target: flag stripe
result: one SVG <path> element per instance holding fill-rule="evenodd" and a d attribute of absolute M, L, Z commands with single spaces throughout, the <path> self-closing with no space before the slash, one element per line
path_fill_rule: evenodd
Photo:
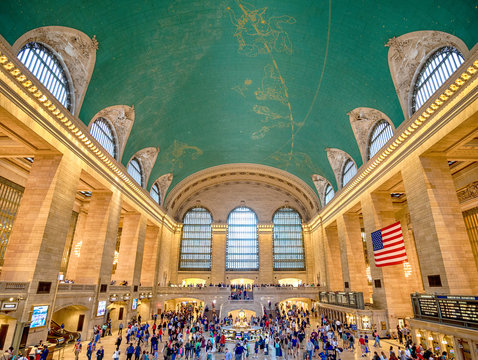
<path fill-rule="evenodd" d="M 404 245 L 403 247 L 402 245 L 399 249 L 396 249 L 385 252 L 378 255 L 375 255 L 375 260 L 382 259 L 385 257 L 388 257 L 393 255 L 406 254 Z"/>
<path fill-rule="evenodd" d="M 396 222 L 372 233 L 371 235 L 374 252 L 375 265 L 378 267 L 400 264 L 408 260 L 405 247 L 403 235 L 400 222 Z"/>
<path fill-rule="evenodd" d="M 383 265 L 385 263 L 396 262 L 398 261 L 403 262 L 408 260 L 406 255 L 399 257 L 392 260 L 391 259 L 387 259 L 379 261 L 376 262 L 377 265 Z"/>
<path fill-rule="evenodd" d="M 387 252 L 394 251 L 404 246 L 403 243 L 400 243 L 393 246 L 385 248 L 381 250 L 374 251 L 374 253 L 376 256 Z"/>

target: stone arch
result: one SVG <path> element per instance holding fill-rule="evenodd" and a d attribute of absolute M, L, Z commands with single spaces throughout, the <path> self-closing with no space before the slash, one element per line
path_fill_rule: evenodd
<path fill-rule="evenodd" d="M 385 120 L 391 125 L 393 130 L 395 131 L 394 125 L 390 118 L 384 113 L 376 109 L 365 107 L 361 107 L 354 109 L 348 113 L 351 126 L 353 131 L 364 163 L 368 162 L 368 151 L 371 134 L 376 124 L 381 120 Z"/>
<path fill-rule="evenodd" d="M 384 45 L 389 47 L 388 60 L 391 75 L 403 112 L 406 121 L 411 115 L 411 99 L 413 92 L 413 86 L 421 68 L 430 55 L 440 48 L 446 46 L 452 46 L 458 49 L 463 55 L 466 60 L 470 51 L 462 40 L 457 37 L 447 33 L 438 31 L 418 31 L 405 34 L 401 36 L 392 38 Z"/>
<path fill-rule="evenodd" d="M 109 121 L 113 127 L 115 131 L 117 137 L 118 147 L 118 161 L 121 161 L 126 144 L 134 122 L 135 116 L 135 110 L 133 105 L 132 107 L 125 105 L 114 105 L 101 110 L 92 118 L 88 126 L 89 131 L 93 123 L 99 118 L 103 118 Z"/>
<path fill-rule="evenodd" d="M 95 37 L 91 38 L 87 35 L 80 31 L 75 29 L 61 26 L 47 26 L 34 29 L 24 34 L 16 40 L 12 47 L 13 51 L 17 54 L 23 46 L 30 42 L 38 42 L 43 44 L 50 48 L 64 67 L 70 84 L 72 96 L 72 109 L 71 113 L 76 116 L 79 115 L 82 103 L 93 72 L 96 59 L 96 52 L 98 48 L 98 42 Z"/>
<path fill-rule="evenodd" d="M 316 174 L 315 174 L 313 175 L 312 176 L 312 181 L 313 181 L 320 199 L 321 207 L 321 208 L 325 207 L 326 203 L 325 202 L 325 190 L 328 184 L 329 185 L 333 188 L 333 185 L 324 177 L 320 175 Z"/>
<path fill-rule="evenodd" d="M 160 205 L 164 205 L 164 200 L 166 196 L 168 190 L 172 182 L 173 178 L 173 174 L 172 173 L 168 173 L 161 176 L 156 180 L 151 187 L 155 185 L 154 184 L 157 184 L 159 188 L 160 192 Z"/>
<path fill-rule="evenodd" d="M 144 184 L 143 188 L 146 188 L 151 171 L 154 166 L 156 160 L 159 152 L 159 147 L 147 147 L 137 152 L 128 160 L 128 164 L 134 158 L 140 159 L 143 170 L 143 178 Z"/>
<path fill-rule="evenodd" d="M 342 178 L 343 170 L 346 160 L 350 160 L 354 162 L 355 166 L 357 166 L 354 159 L 350 155 L 344 151 L 336 148 L 327 148 L 326 150 L 328 159 L 334 173 L 336 180 L 338 190 L 342 189 Z"/>
<path fill-rule="evenodd" d="M 258 216 L 260 223 L 268 223 L 272 217 L 274 209 L 280 206 L 288 205 L 298 210 L 305 222 L 311 219 L 319 208 L 319 200 L 316 193 L 305 182 L 293 175 L 283 170 L 263 165 L 255 164 L 240 163 L 216 166 L 196 172 L 178 183 L 168 194 L 163 205 L 174 218 L 180 222 L 186 210 L 197 204 L 207 207 L 211 212 L 217 224 L 225 223 L 229 211 L 244 201 L 244 205 L 253 208 Z M 222 193 L 227 199 L 221 200 Z M 267 202 L 271 206 L 264 206 Z"/>

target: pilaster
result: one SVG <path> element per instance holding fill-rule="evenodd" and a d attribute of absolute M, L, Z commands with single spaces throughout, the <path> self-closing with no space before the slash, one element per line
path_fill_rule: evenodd
<path fill-rule="evenodd" d="M 79 181 L 81 169 L 81 164 L 77 159 L 63 155 L 43 155 L 36 156 L 29 175 L 19 207 L 6 252 L 0 280 L 7 281 L 32 282 L 31 289 L 36 290 L 39 281 L 51 281 L 55 284 L 60 267 L 62 255 L 71 219 L 71 215 Z"/>
<path fill-rule="evenodd" d="M 262 224 L 258 226 L 258 231 L 259 253 L 259 283 L 269 284 L 273 283 L 273 224 Z"/>
<path fill-rule="evenodd" d="M 144 255 L 142 260 L 141 281 L 141 286 L 154 286 L 157 275 L 158 261 L 158 254 L 160 242 L 160 227 L 153 225 L 148 225 L 146 229 L 144 251 Z"/>
<path fill-rule="evenodd" d="M 359 215 L 347 213 L 337 217 L 337 225 L 341 256 L 343 281 L 349 284 L 349 290 L 359 292 L 363 292 L 364 299 L 368 299 L 370 297 L 366 272 L 366 267 L 363 249 L 363 242 L 361 232 L 361 228 Z"/>
<path fill-rule="evenodd" d="M 367 243 L 367 250 L 372 278 L 373 284 L 373 300 L 374 306 L 380 309 L 387 309 L 388 313 L 389 328 L 394 329 L 398 323 L 398 319 L 412 316 L 412 311 L 410 297 L 411 288 L 409 281 L 405 278 L 403 264 L 381 267 L 375 266 L 371 237 L 371 233 L 384 227 L 396 222 L 391 195 L 387 192 L 366 193 L 362 199 L 362 211 Z"/>
<path fill-rule="evenodd" d="M 81 238 L 82 243 L 79 253 L 76 275 L 71 274 L 76 283 L 85 284 L 107 284 L 110 282 L 119 223 L 121 211 L 121 197 L 119 192 L 103 191 L 93 191 L 90 201 L 84 229 Z"/>
<path fill-rule="evenodd" d="M 133 213 L 124 215 L 119 254 L 117 268 L 113 278 L 118 282 L 126 280 L 129 285 L 139 285 L 140 280 L 143 254 L 146 229 L 146 220 L 141 214 Z"/>
<path fill-rule="evenodd" d="M 227 225 L 223 224 L 212 224 L 212 258 L 211 279 L 211 283 L 215 284 L 225 282 L 225 271 L 226 251 L 227 229 Z"/>
<path fill-rule="evenodd" d="M 325 234 L 324 243 L 326 263 L 327 285 L 329 291 L 344 291 L 344 284 L 342 274 L 342 266 L 339 242 L 338 237 L 338 233 L 336 224 L 335 223 L 325 228 Z"/>
<path fill-rule="evenodd" d="M 407 166 L 402 169 L 403 181 L 407 195 L 409 210 L 416 240 L 416 245 L 425 291 L 432 293 L 437 291 L 450 294 L 471 295 L 478 293 L 478 276 L 469 239 L 466 230 L 456 191 L 447 160 L 444 156 L 435 156 L 431 157 L 417 157 L 409 159 Z M 430 286 L 429 276 L 440 276 L 442 287 Z"/>

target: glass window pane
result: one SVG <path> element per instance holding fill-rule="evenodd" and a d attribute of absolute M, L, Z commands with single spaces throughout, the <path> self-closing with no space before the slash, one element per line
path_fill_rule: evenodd
<path fill-rule="evenodd" d="M 412 98 L 412 113 L 415 113 L 443 84 L 464 61 L 463 55 L 454 47 L 443 47 L 430 56 L 426 63 L 424 64 L 416 81 Z"/>
<path fill-rule="evenodd" d="M 342 182 L 342 187 L 346 187 L 345 186 L 355 175 L 357 171 L 356 164 L 350 159 L 346 161 L 346 162 L 343 169 Z"/>
<path fill-rule="evenodd" d="M 133 158 L 128 165 L 127 170 L 127 171 L 140 186 L 143 187 L 143 174 L 142 167 L 139 160 L 137 158 Z"/>
<path fill-rule="evenodd" d="M 274 270 L 281 270 L 298 271 L 305 270 L 305 263 L 304 246 L 302 230 L 302 223 L 301 218 L 296 210 L 289 208 L 282 208 L 275 213 L 273 219 L 274 228 L 273 251 L 273 266 Z"/>
<path fill-rule="evenodd" d="M 335 194 L 333 189 L 331 185 L 329 184 L 328 184 L 325 190 L 325 204 L 327 204 L 331 201 Z"/>
<path fill-rule="evenodd" d="M 40 43 L 30 42 L 21 49 L 17 55 L 17 57 L 28 69 L 47 89 L 64 107 L 71 111 L 71 97 L 69 85 L 65 71 L 56 57 L 49 49 Z"/>
<path fill-rule="evenodd" d="M 91 127 L 90 132 L 95 139 L 110 155 L 117 159 L 117 142 L 111 125 L 106 119 L 102 118 L 97 118 L 99 119 L 95 120 Z"/>
<path fill-rule="evenodd" d="M 159 204 L 160 204 L 160 195 L 159 186 L 155 183 L 152 187 L 150 193 L 151 197 Z"/>
<path fill-rule="evenodd" d="M 246 207 L 238 207 L 229 214 L 227 222 L 228 226 L 227 233 L 226 256 L 226 270 L 258 270 L 259 266 L 259 254 L 258 241 L 257 216 L 252 210 Z"/>
<path fill-rule="evenodd" d="M 211 227 L 212 221 L 212 217 L 209 211 L 201 207 L 197 207 L 188 211 L 184 217 L 181 242 L 179 269 L 182 270 L 210 270 L 212 261 L 212 232 Z"/>
<path fill-rule="evenodd" d="M 369 144 L 369 148 L 368 159 L 370 159 L 393 137 L 393 130 L 391 125 L 385 120 L 380 120 L 375 126 L 372 132 Z"/>

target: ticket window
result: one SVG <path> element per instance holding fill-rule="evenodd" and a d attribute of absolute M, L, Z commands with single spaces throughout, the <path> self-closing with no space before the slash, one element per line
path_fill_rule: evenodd
<path fill-rule="evenodd" d="M 443 350 L 447 352 L 447 357 L 450 359 L 455 357 L 454 354 L 453 339 L 449 336 L 444 336 L 443 340 L 442 341 Z"/>
<path fill-rule="evenodd" d="M 417 339 L 417 342 L 421 345 L 424 350 L 424 351 L 428 349 L 427 338 L 424 332 L 423 332 L 419 330 L 416 335 Z"/>
<path fill-rule="evenodd" d="M 368 316 L 363 316 L 362 319 L 362 329 L 365 330 L 371 330 L 371 324 L 370 317 Z"/>
<path fill-rule="evenodd" d="M 463 359 L 464 360 L 472 360 L 471 348 L 469 342 L 465 340 L 460 340 L 462 339 L 458 340 L 459 351 L 461 352 Z"/>

